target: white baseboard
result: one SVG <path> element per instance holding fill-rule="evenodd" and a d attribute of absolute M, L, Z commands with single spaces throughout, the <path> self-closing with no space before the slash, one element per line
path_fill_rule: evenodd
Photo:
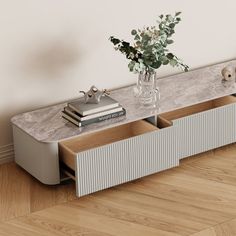
<path fill-rule="evenodd" d="M 1 146 L 0 149 L 0 164 L 1 164 L 13 161 L 14 159 L 14 149 L 13 144 L 7 144 L 9 145 Z"/>

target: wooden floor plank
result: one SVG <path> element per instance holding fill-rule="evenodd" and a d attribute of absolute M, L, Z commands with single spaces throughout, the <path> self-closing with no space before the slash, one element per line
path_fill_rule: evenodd
<path fill-rule="evenodd" d="M 186 210 L 180 209 L 184 207 L 183 203 L 176 208 L 176 204 L 172 204 L 168 201 L 158 199 L 143 195 L 121 191 L 114 190 L 108 190 L 83 199 L 71 202 L 69 205 L 71 205 L 99 215 L 103 215 L 111 218 L 118 219 L 161 230 L 183 235 L 188 235 L 200 229 L 203 229 L 213 224 L 213 221 L 209 222 L 205 217 L 196 217 L 196 214 L 192 214 Z M 194 208 L 190 209 L 194 212 Z M 205 212 L 200 210 L 202 214 Z M 171 207 L 175 206 L 172 210 Z"/>
<path fill-rule="evenodd" d="M 95 230 L 105 234 L 110 234 L 116 236 L 120 235 L 127 236 L 140 236 L 147 235 L 152 236 L 156 235 L 171 236 L 179 236 L 179 234 L 163 231 L 159 229 L 155 229 L 151 227 L 140 225 L 140 224 L 106 216 L 107 215 L 103 215 L 87 211 L 81 207 L 77 208 L 67 202 L 66 204 L 50 208 L 44 211 L 36 212 L 35 214 L 41 217 L 41 216 L 45 217 L 66 223 L 69 223 L 81 227 L 90 228 L 91 230 Z"/>
<path fill-rule="evenodd" d="M 64 203 L 76 198 L 75 193 L 75 186 L 73 181 L 68 182 L 65 184 L 57 185 L 53 186 L 49 185 L 45 185 L 41 183 L 37 180 L 33 178 L 31 179 L 30 192 L 30 208 L 31 212 L 39 211 L 40 210 L 59 204 Z"/>
<path fill-rule="evenodd" d="M 236 219 L 235 219 L 219 224 L 215 226 L 199 232 L 191 235 L 192 236 L 235 236 L 236 234 Z"/>
<path fill-rule="evenodd" d="M 214 156 L 211 160 L 207 159 L 200 160 L 186 165 L 182 165 L 181 168 L 181 172 L 186 175 L 189 175 L 204 179 L 210 180 L 224 184 L 236 186 L 236 173 L 235 171 L 236 163 L 232 163 L 231 159 L 226 157 L 223 160 L 222 157 L 216 156 Z"/>
<path fill-rule="evenodd" d="M 212 152 L 214 152 L 214 156 L 215 155 L 226 157 L 236 157 L 236 143 L 229 145 L 216 149 Z"/>
<path fill-rule="evenodd" d="M 206 193 L 198 192 L 197 189 L 189 189 L 172 185 L 170 184 L 155 183 L 154 181 L 148 181 L 144 180 L 143 182 L 138 185 L 127 184 L 119 187 L 120 189 L 135 192 L 140 194 L 144 194 L 159 198 L 166 199 L 168 200 L 182 203 L 186 205 L 190 205 L 195 207 L 204 209 L 215 212 L 216 211 L 222 213 L 220 214 L 226 218 L 224 219 L 233 218 L 236 212 L 236 201 L 231 201 L 227 199 L 225 200 L 211 194 L 206 191 Z M 227 198 L 227 191 L 226 196 Z"/>
<path fill-rule="evenodd" d="M 17 167 L 14 163 L 9 163 L 11 164 L 0 165 L 0 222 L 6 220 L 13 218 L 30 213 L 30 179 L 29 175 L 24 173 L 21 168 Z"/>
<path fill-rule="evenodd" d="M 215 228 L 208 228 L 208 229 L 201 231 L 197 233 L 190 235 L 193 236 L 220 236 L 218 235 L 216 235 L 216 233 L 214 229 Z M 234 236 L 232 235 L 220 235 L 222 236 Z"/>
<path fill-rule="evenodd" d="M 40 234 L 40 235 L 55 236 L 55 235 L 60 236 L 64 236 L 68 235 L 75 236 L 81 235 L 92 236 L 111 236 L 110 234 L 102 233 L 95 230 L 92 230 L 88 228 L 82 227 L 77 224 L 65 223 L 65 221 L 59 221 L 55 219 L 55 217 L 51 218 L 42 216 L 34 215 L 36 214 L 31 214 L 31 215 L 24 217 L 19 218 L 8 222 L 8 225 L 14 229 L 16 227 L 22 231 L 22 232 L 29 230 L 32 232 L 36 232 Z M 18 234 L 19 236 L 22 234 Z"/>
<path fill-rule="evenodd" d="M 24 215 L 40 210 L 62 203 L 75 199 L 75 186 L 73 181 L 69 182 L 65 184 L 53 186 L 48 186 L 41 183 L 30 175 L 25 171 L 14 163 L 13 162 L 6 164 L 0 165 L 0 222 L 1 222 Z"/>
<path fill-rule="evenodd" d="M 180 163 L 181 165 L 188 164 L 189 164 L 196 161 L 197 160 L 206 158 L 209 159 L 211 157 L 213 157 L 214 153 L 212 150 L 207 152 L 202 153 L 192 156 L 185 158 L 181 160 L 180 159 Z"/>
<path fill-rule="evenodd" d="M 200 196 L 201 195 L 208 195 L 210 199 L 211 198 L 225 199 L 229 200 L 236 201 L 236 186 L 228 185 L 229 184 L 219 183 L 219 182 L 201 178 L 190 174 L 190 173 L 187 174 L 183 173 L 181 168 L 180 168 L 176 171 L 172 170 L 174 171 L 168 173 L 168 174 L 160 176 L 154 176 L 151 178 L 147 178 L 143 181 L 146 182 L 151 182 L 163 184 L 170 185 L 174 186 L 180 189 L 185 189 L 189 191 L 194 192 Z"/>
<path fill-rule="evenodd" d="M 38 232 L 34 230 L 32 230 L 32 227 L 23 228 L 15 226 L 9 223 L 10 222 L 0 223 L 0 235 L 3 236 L 55 236 L 51 234 L 46 232 L 42 233 L 43 232 Z"/>

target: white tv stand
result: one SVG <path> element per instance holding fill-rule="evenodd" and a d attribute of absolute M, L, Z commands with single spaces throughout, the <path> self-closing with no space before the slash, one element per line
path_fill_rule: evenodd
<path fill-rule="evenodd" d="M 161 93 L 160 109 L 154 110 L 141 108 L 133 96 L 133 86 L 126 87 L 112 91 L 111 96 L 120 102 L 127 111 L 126 116 L 79 128 L 61 119 L 61 111 L 66 104 L 61 104 L 18 115 L 12 118 L 15 154 L 15 162 L 44 184 L 60 184 L 62 171 L 75 180 L 78 197 L 148 175 L 174 167 L 179 165 L 179 160 L 183 158 L 228 144 L 236 142 L 236 97 L 230 95 L 236 93 L 236 86 L 235 81 L 221 83 L 221 69 L 227 65 L 236 66 L 236 60 L 231 61 L 164 78 L 158 81 Z"/>

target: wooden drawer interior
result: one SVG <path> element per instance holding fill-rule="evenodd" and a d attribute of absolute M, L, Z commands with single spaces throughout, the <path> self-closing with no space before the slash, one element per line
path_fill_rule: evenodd
<path fill-rule="evenodd" d="M 59 155 L 60 161 L 70 168 L 75 170 L 75 158 L 78 153 L 84 151 L 94 148 L 113 143 L 122 140 L 126 139 L 146 133 L 158 130 L 158 128 L 144 120 L 141 120 L 130 123 L 100 131 L 91 134 L 85 135 L 72 139 L 64 141 L 59 143 Z"/>
<path fill-rule="evenodd" d="M 209 110 L 226 105 L 234 103 L 236 103 L 236 97 L 234 96 L 226 96 L 217 99 L 194 105 L 180 109 L 174 111 L 161 114 L 159 117 L 160 120 L 168 121 L 170 122 L 177 119 L 195 114 L 201 112 Z"/>

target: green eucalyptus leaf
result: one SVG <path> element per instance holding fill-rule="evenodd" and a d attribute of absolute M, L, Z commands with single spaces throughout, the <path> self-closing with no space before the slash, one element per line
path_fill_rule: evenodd
<path fill-rule="evenodd" d="M 137 33 L 137 31 L 133 29 L 131 32 L 132 35 L 136 35 Z"/>
<path fill-rule="evenodd" d="M 189 67 L 187 66 L 185 66 L 184 71 L 187 72 L 189 71 Z"/>
<path fill-rule="evenodd" d="M 134 61 L 130 61 L 128 65 L 129 70 L 132 71 L 133 71 L 135 64 L 135 62 Z"/>
<path fill-rule="evenodd" d="M 177 12 L 176 11 L 175 16 L 179 16 L 182 12 Z"/>
<path fill-rule="evenodd" d="M 160 56 L 159 55 L 159 60 L 163 62 L 164 61 L 168 60 L 168 58 L 164 55 Z"/>
<path fill-rule="evenodd" d="M 154 61 L 153 63 L 152 61 L 151 67 L 155 69 L 157 69 L 163 64 L 159 61 Z"/>
<path fill-rule="evenodd" d="M 166 43 L 167 41 L 167 44 L 173 44 L 175 42 L 173 40 L 167 39 Z"/>
<path fill-rule="evenodd" d="M 122 44 L 123 46 L 128 48 L 130 45 L 130 43 L 123 41 Z"/>
<path fill-rule="evenodd" d="M 168 59 L 162 62 L 163 65 L 168 65 L 169 64 L 169 60 Z"/>
<path fill-rule="evenodd" d="M 175 59 L 171 59 L 169 63 L 170 63 L 171 66 L 175 67 L 178 63 Z"/>
<path fill-rule="evenodd" d="M 168 15 L 167 18 L 168 21 L 173 21 L 175 19 L 170 15 Z"/>
<path fill-rule="evenodd" d="M 115 45 L 119 44 L 121 41 L 119 39 L 115 38 L 112 36 L 111 35 L 110 40 L 114 45 Z"/>
<path fill-rule="evenodd" d="M 163 23 L 160 23 L 159 25 L 159 29 L 162 30 L 163 30 Z"/>
<path fill-rule="evenodd" d="M 140 37 L 137 33 L 134 38 L 134 40 L 140 40 Z"/>
<path fill-rule="evenodd" d="M 175 23 L 171 23 L 170 25 L 169 23 L 169 27 L 173 29 L 175 27 Z"/>
<path fill-rule="evenodd" d="M 172 53 L 168 53 L 166 56 L 167 58 L 171 60 L 172 58 L 173 60 L 174 56 Z"/>

